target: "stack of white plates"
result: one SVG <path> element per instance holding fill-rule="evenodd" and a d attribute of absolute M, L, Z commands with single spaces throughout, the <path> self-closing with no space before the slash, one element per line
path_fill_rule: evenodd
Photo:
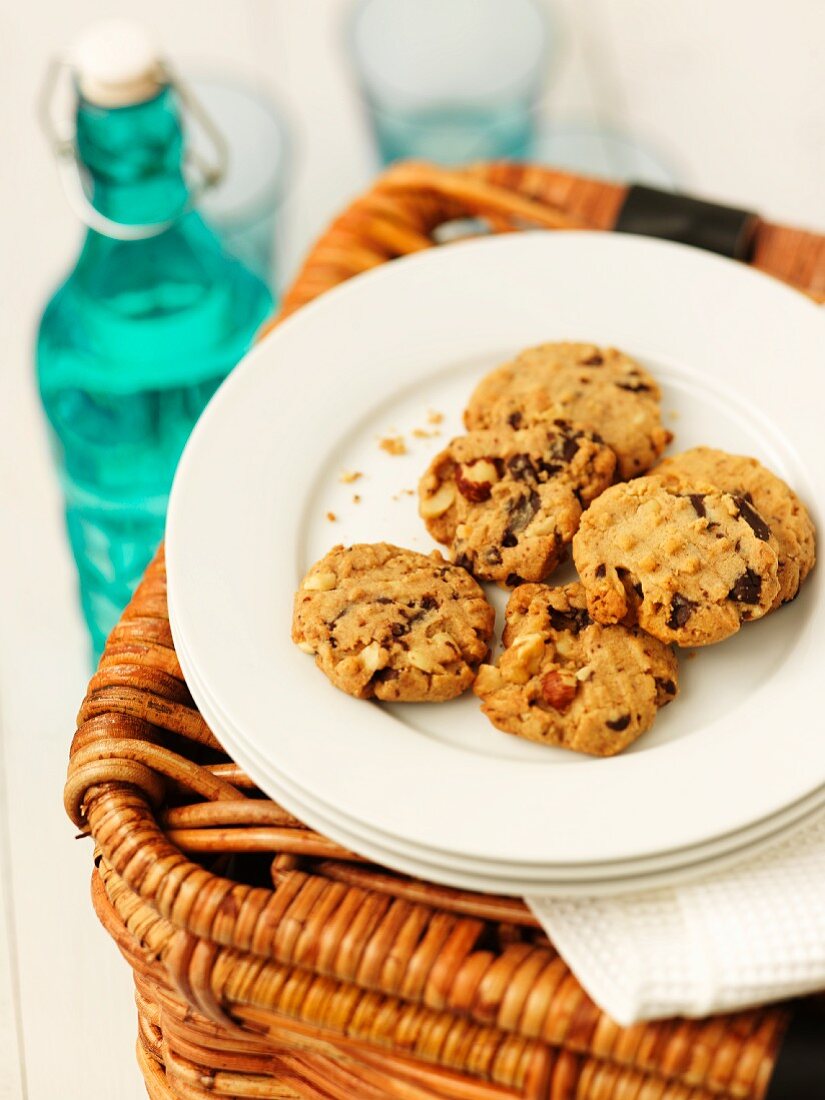
<path fill-rule="evenodd" d="M 674 450 L 702 443 L 759 457 L 794 485 L 810 506 L 825 498 L 825 441 L 815 411 L 823 399 L 823 322 L 817 307 L 775 281 L 725 260 L 676 245 L 625 236 L 536 233 L 462 243 L 386 265 L 325 295 L 282 325 L 238 367 L 201 418 L 181 462 L 170 505 L 167 542 L 170 617 L 178 654 L 194 699 L 226 749 L 269 795 L 319 831 L 381 864 L 436 882 L 495 893 L 589 895 L 644 889 L 702 875 L 755 852 L 825 811 L 825 741 L 819 685 L 825 644 L 822 585 L 816 571 L 797 600 L 726 642 L 681 659 L 681 695 L 626 754 L 603 761 L 528 743 L 493 729 L 472 694 L 447 704 L 387 705 L 355 700 L 337 691 L 290 639 L 292 598 L 306 569 L 336 543 L 386 541 L 426 552 L 433 549 L 411 493 L 431 457 L 460 426 L 460 413 L 480 374 L 522 347 L 545 340 L 576 339 L 618 346 L 640 359 L 663 385 L 666 422 L 678 436 Z M 381 436 L 403 434 L 408 453 L 392 456 L 378 446 Z M 427 410 L 445 415 L 436 430 Z M 362 473 L 355 483 L 340 477 L 346 471 Z M 504 594 L 489 591 L 500 613 Z"/>

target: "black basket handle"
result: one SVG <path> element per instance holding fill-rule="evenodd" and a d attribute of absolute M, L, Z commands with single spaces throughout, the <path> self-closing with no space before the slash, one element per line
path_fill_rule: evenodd
<path fill-rule="evenodd" d="M 640 234 L 681 242 L 739 260 L 749 261 L 759 218 L 751 212 L 641 185 L 631 185 L 614 227 L 616 231 Z"/>

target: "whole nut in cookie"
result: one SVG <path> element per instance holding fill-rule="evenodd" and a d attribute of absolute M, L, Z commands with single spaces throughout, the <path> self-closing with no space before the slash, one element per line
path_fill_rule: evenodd
<path fill-rule="evenodd" d="M 543 676 L 541 683 L 541 695 L 547 705 L 560 712 L 566 711 L 574 700 L 578 686 L 577 673 L 564 673 L 556 669 L 552 669 Z"/>
<path fill-rule="evenodd" d="M 455 485 L 459 492 L 470 502 L 477 503 L 490 499 L 493 484 L 500 480 L 499 468 L 493 460 L 483 458 L 472 462 L 458 465 L 455 474 Z"/>
<path fill-rule="evenodd" d="M 420 513 L 425 520 L 434 519 L 446 513 L 454 504 L 456 493 L 455 486 L 448 481 L 439 486 L 437 490 L 420 503 Z"/>

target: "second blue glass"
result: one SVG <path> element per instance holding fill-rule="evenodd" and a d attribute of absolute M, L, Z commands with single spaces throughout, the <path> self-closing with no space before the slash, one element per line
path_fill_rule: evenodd
<path fill-rule="evenodd" d="M 349 41 L 358 78 L 383 164 L 412 157 L 450 165 L 500 158 L 523 160 L 532 156 L 535 135 L 537 110 L 547 65 L 548 29 L 543 7 L 534 0 L 360 0 L 351 11 Z"/>

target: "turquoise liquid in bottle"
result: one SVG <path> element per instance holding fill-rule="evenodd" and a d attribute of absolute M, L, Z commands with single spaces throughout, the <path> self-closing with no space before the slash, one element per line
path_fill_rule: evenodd
<path fill-rule="evenodd" d="M 182 170 L 183 141 L 177 97 L 173 88 L 165 85 L 148 101 L 120 107 L 99 107 L 80 97 L 77 114 L 77 144 L 80 160 L 88 171 L 94 208 L 120 224 L 145 225 L 175 219 L 165 231 L 141 240 L 118 240 L 89 228 L 76 266 L 47 305 L 40 323 L 37 344 L 37 373 L 43 405 L 50 424 L 64 496 L 68 533 L 79 573 L 81 601 L 96 658 L 162 538 L 168 495 L 176 465 L 191 429 L 214 391 L 249 347 L 261 323 L 273 310 L 272 296 L 263 281 L 223 251 L 215 235 L 195 210 L 182 213 L 189 195 Z"/>

